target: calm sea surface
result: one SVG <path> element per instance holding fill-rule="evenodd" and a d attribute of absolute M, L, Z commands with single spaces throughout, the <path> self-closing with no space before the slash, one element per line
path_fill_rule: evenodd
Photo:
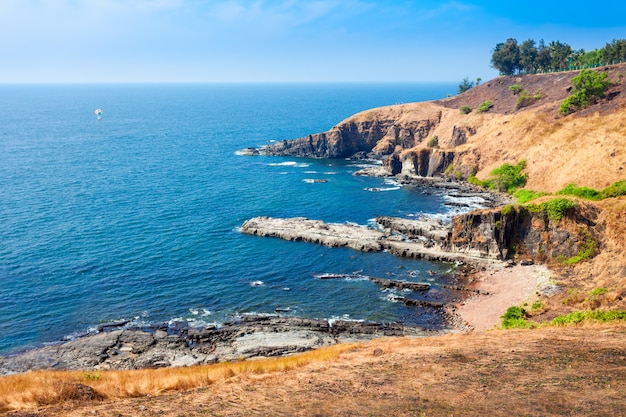
<path fill-rule="evenodd" d="M 268 313 L 287 308 L 292 316 L 404 322 L 432 326 L 441 324 L 435 314 L 393 302 L 395 293 L 382 291 L 373 283 L 362 280 L 319 280 L 314 274 L 362 272 L 369 275 L 438 283 L 427 270 L 448 271 L 452 266 L 398 258 L 385 253 L 373 254 L 243 235 L 238 230 L 243 221 L 254 216 L 301 216 L 333 222 L 366 223 L 377 215 L 410 216 L 447 212 L 446 196 L 414 188 L 400 188 L 381 179 L 351 176 L 360 163 L 350 161 L 238 156 L 236 150 L 323 131 L 354 113 L 377 106 L 441 98 L 457 89 L 452 84 L 330 85 L 116 85 L 0 86 L 0 353 L 7 353 L 82 334 L 106 322 L 131 319 L 134 325 L 168 322 L 187 322 L 192 325 L 222 322 L 240 313 Z M 428 295 L 407 294 L 414 298 L 442 296 L 436 289 Z M 98 121 L 93 110 L 100 108 L 105 112 Z M 324 184 L 307 181 L 321 178 L 330 180 Z"/>

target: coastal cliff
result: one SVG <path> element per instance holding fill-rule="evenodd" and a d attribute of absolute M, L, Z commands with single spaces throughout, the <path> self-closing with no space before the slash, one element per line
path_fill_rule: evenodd
<path fill-rule="evenodd" d="M 482 179 L 504 162 L 527 161 L 526 171 L 529 175 L 528 188 L 553 192 L 569 183 L 601 189 L 623 178 L 626 174 L 626 90 L 626 84 L 622 80 L 626 70 L 626 63 L 598 69 L 608 74 L 613 83 L 602 100 L 586 109 L 569 116 L 559 114 L 559 105 L 571 91 L 571 81 L 579 72 L 499 77 L 457 96 L 429 102 L 403 104 L 378 108 L 359 113 L 339 123 L 328 131 L 292 140 L 280 141 L 258 150 L 261 154 L 330 158 L 367 157 L 382 160 L 386 175 L 399 174 L 422 177 L 449 175 L 459 179 L 466 179 L 473 174 Z M 523 100 L 512 90 L 511 86 L 520 86 L 531 99 Z M 462 113 L 461 108 L 472 109 L 468 114 Z M 481 111 L 480 106 L 491 102 Z"/>
<path fill-rule="evenodd" d="M 432 177 L 444 177 L 464 181 L 471 177 L 481 180 L 489 178 L 492 171 L 506 163 L 514 165 L 523 160 L 527 189 L 545 193 L 555 193 L 571 184 L 600 190 L 626 178 L 626 81 L 626 63 L 598 68 L 594 70 L 606 74 L 611 83 L 604 95 L 588 107 L 566 116 L 559 112 L 560 104 L 572 93 L 572 79 L 578 75 L 578 71 L 545 74 L 498 77 L 456 96 L 434 101 L 387 106 L 361 112 L 339 123 L 328 131 L 292 140 L 277 142 L 257 150 L 257 154 L 327 158 L 369 158 L 381 160 L 383 166 L 357 173 L 361 175 L 395 176 L 401 182 L 421 182 Z M 565 200 L 558 196 L 535 199 L 529 204 L 507 205 L 455 216 L 444 241 L 416 250 L 401 247 L 408 242 L 395 242 L 384 248 L 402 256 L 427 256 L 436 249 L 439 259 L 458 259 L 462 257 L 497 260 L 510 259 L 549 264 L 554 280 L 559 280 L 564 291 L 551 302 L 554 311 L 588 307 L 590 298 L 585 296 L 599 287 L 606 295 L 601 296 L 601 305 L 622 308 L 626 305 L 626 204 L 625 196 L 592 202 L 569 196 Z M 551 204 L 565 204 L 555 208 Z M 407 235 L 403 228 L 398 233 Z M 580 296 L 567 296 L 571 292 Z"/>

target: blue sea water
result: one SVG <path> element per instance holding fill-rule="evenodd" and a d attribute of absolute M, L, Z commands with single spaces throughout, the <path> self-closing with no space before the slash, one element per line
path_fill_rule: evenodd
<path fill-rule="evenodd" d="M 364 280 L 320 280 L 313 276 L 323 273 L 348 273 L 362 270 L 364 274 L 437 283 L 427 270 L 449 271 L 450 265 L 398 258 L 386 253 L 367 253 L 244 235 L 237 231 L 245 219 L 261 215 L 284 217 L 301 216 L 333 222 L 366 223 L 377 215 L 405 216 L 446 212 L 445 196 L 417 188 L 400 188 L 381 179 L 352 176 L 363 162 L 267 157 L 238 156 L 239 149 L 324 131 L 354 113 L 382 105 L 442 98 L 456 88 L 450 84 L 244 84 L 232 85 L 0 85 L 0 355 L 88 332 L 102 323 L 129 319 L 133 325 L 168 322 L 187 322 L 192 325 L 222 322 L 240 313 L 273 313 L 276 308 L 289 309 L 288 316 L 405 322 L 436 327 L 442 323 L 433 313 L 409 308 L 393 300 L 393 295 Z M 429 295 L 411 294 L 415 298 L 445 296 L 435 288 Z M 97 120 L 93 110 L 103 108 L 103 119 Z M 379 188 L 386 191 L 372 192 L 368 188 Z M 306 181 L 323 178 L 329 182 Z"/>

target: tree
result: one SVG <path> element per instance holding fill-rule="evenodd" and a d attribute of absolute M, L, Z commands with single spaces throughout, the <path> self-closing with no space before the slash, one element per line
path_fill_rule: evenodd
<path fill-rule="evenodd" d="M 460 94 L 469 90 L 474 87 L 474 82 L 469 80 L 469 77 L 465 77 L 459 85 L 458 88 L 458 94 Z"/>
<path fill-rule="evenodd" d="M 538 51 L 537 50 L 535 41 L 532 39 L 528 39 L 521 44 L 519 48 L 519 64 L 521 72 L 531 73 L 535 71 L 536 62 L 537 56 Z"/>
<path fill-rule="evenodd" d="M 538 44 L 537 49 L 537 53 L 535 65 L 536 70 L 542 71 L 546 72 L 550 70 L 551 55 L 550 50 L 545 44 L 544 40 L 542 38 Z"/>
<path fill-rule="evenodd" d="M 572 55 L 573 51 L 570 45 L 563 43 L 559 41 L 552 41 L 549 46 L 550 52 L 550 69 L 554 70 L 558 70 L 567 69 L 569 65 L 569 59 Z"/>
<path fill-rule="evenodd" d="M 519 71 L 519 47 L 516 39 L 510 38 L 505 41 L 507 42 L 497 44 L 492 53 L 491 63 L 493 68 L 497 69 L 502 75 L 512 75 Z"/>

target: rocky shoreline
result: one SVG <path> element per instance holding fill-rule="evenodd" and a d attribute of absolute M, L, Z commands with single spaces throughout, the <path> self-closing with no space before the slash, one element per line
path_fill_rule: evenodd
<path fill-rule="evenodd" d="M 129 327 L 127 322 L 108 323 L 99 326 L 97 332 L 69 341 L 55 343 L 39 348 L 0 358 L 0 375 L 4 375 L 42 369 L 58 369 L 94 371 L 108 369 L 133 369 L 188 366 L 258 357 L 266 357 L 292 354 L 338 343 L 358 342 L 386 336 L 428 337 L 467 329 L 454 313 L 454 308 L 444 302 L 419 300 L 398 296 L 396 301 L 403 302 L 407 307 L 430 308 L 440 310 L 450 324 L 448 328 L 435 330 L 395 323 L 382 323 L 336 320 L 327 320 L 274 316 L 242 316 L 224 324 L 199 328 L 170 326 L 166 324 L 140 328 Z M 280 219 L 261 217 L 246 220 L 241 229 L 242 233 L 261 236 L 272 236 L 295 241 L 307 241 L 334 247 L 346 246 L 363 251 L 377 251 L 386 250 L 397 255 L 437 261 L 457 262 L 461 267 L 457 275 L 461 280 L 470 273 L 500 262 L 495 258 L 488 258 L 451 250 L 448 246 L 451 225 L 438 220 L 424 218 L 413 220 L 381 216 L 376 219 L 376 228 L 347 224 L 331 224 L 302 218 Z M 404 185 L 418 185 L 436 190 L 444 189 L 454 196 L 479 196 L 490 206 L 501 204 L 501 198 L 454 181 L 438 178 L 397 178 Z M 426 284 L 403 282 L 380 278 L 366 277 L 383 288 L 409 288 L 413 291 L 428 291 Z M 446 286 L 463 294 L 460 299 L 478 291 L 465 287 L 461 282 L 460 286 Z"/>
<path fill-rule="evenodd" d="M 276 316 L 243 316 L 219 326 L 210 326 L 202 328 L 172 327 L 165 324 L 146 328 L 123 328 L 114 323 L 102 326 L 99 332 L 70 341 L 52 345 L 5 357 L 0 357 L 0 375 L 5 375 L 43 369 L 94 371 L 112 369 L 135 369 L 190 366 L 258 357 L 268 357 L 292 354 L 339 343 L 359 342 L 386 336 L 401 336 L 422 337 L 445 334 L 448 330 L 432 330 L 395 323 L 380 323 L 338 320 L 322 320 Z"/>

